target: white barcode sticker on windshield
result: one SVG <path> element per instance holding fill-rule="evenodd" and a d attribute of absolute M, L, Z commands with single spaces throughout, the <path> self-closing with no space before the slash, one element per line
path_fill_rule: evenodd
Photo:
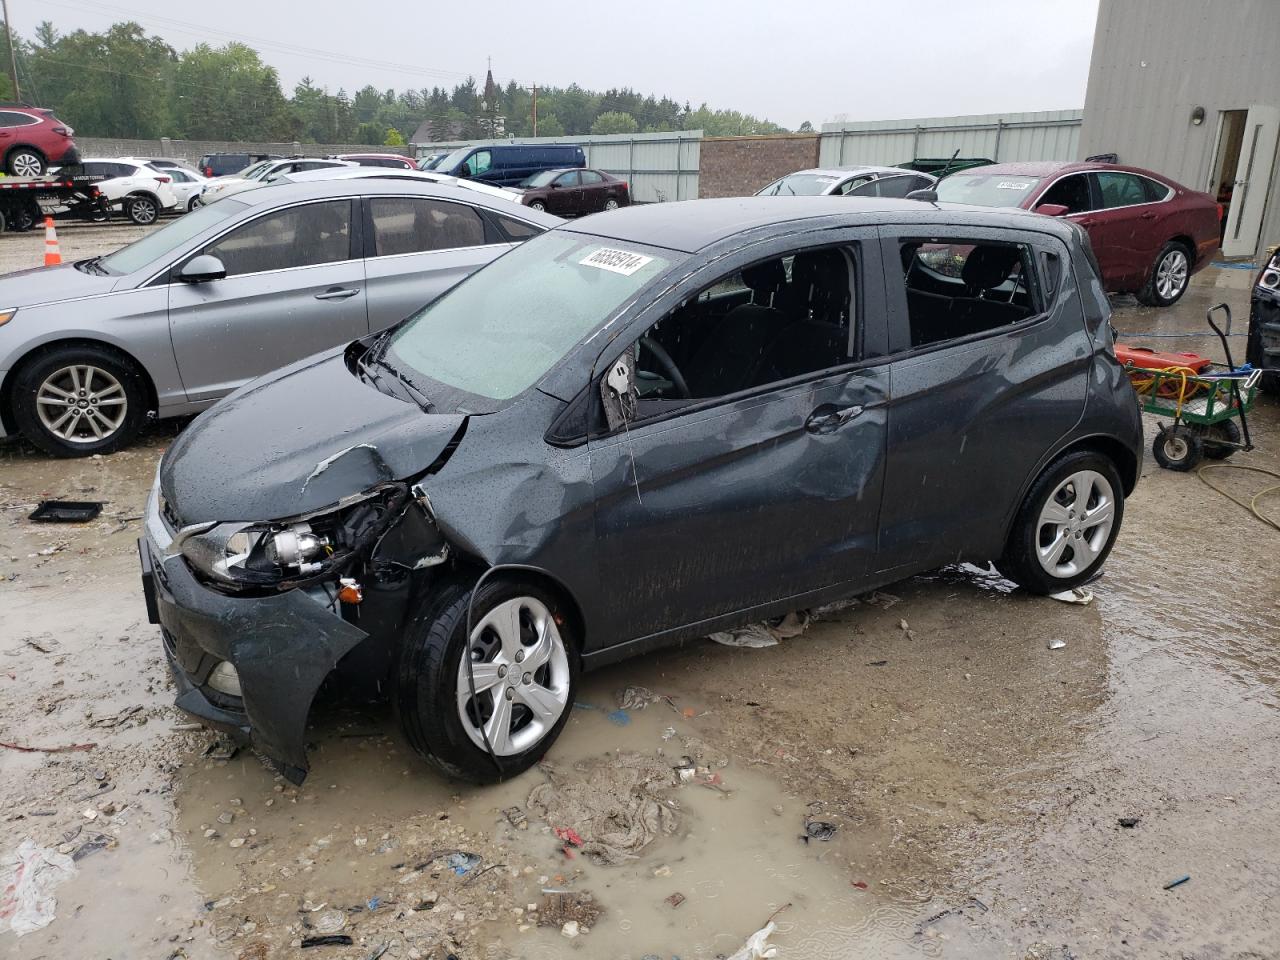
<path fill-rule="evenodd" d="M 1032 186 L 1032 182 L 1010 181 L 1000 181 L 997 185 L 998 189 L 1020 190 L 1024 190 Z"/>
<path fill-rule="evenodd" d="M 590 266 L 628 276 L 633 274 L 652 261 L 652 257 L 617 249 L 607 248 L 602 248 L 593 252 L 579 262 L 580 265 Z"/>

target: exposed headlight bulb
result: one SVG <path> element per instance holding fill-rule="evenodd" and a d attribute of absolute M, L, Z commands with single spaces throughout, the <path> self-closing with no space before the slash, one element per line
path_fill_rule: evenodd
<path fill-rule="evenodd" d="M 272 534 L 266 549 L 268 558 L 281 568 L 292 569 L 305 576 L 318 572 L 321 567 L 320 561 L 327 552 L 330 545 L 328 539 L 315 534 L 309 524 L 299 523 Z"/>

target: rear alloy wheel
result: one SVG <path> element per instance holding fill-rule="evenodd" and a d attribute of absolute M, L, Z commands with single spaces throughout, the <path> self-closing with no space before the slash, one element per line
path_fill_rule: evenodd
<path fill-rule="evenodd" d="M 1193 470 L 1201 461 L 1205 454 L 1204 444 L 1198 433 L 1182 424 L 1169 427 L 1161 427 L 1153 442 L 1153 455 L 1161 467 L 1178 472 L 1187 472 Z"/>
<path fill-rule="evenodd" d="M 146 195 L 140 195 L 129 198 L 126 202 L 126 214 L 133 224 L 146 226 L 155 223 L 159 215 L 159 205 L 155 199 Z"/>
<path fill-rule="evenodd" d="M 471 589 L 458 583 L 438 588 L 407 627 L 398 668 L 396 703 L 407 738 L 419 754 L 451 775 L 478 782 L 491 782 L 523 772 L 541 759 L 567 722 L 577 680 L 576 639 L 552 596 L 529 584 L 489 579 L 476 592 L 469 643 L 464 638 Z"/>
<path fill-rule="evenodd" d="M 1120 528 L 1124 506 L 1122 482 L 1112 460 L 1094 451 L 1080 451 L 1064 456 L 1048 467 L 1032 486 L 1014 522 L 1004 556 L 996 565 L 1006 577 L 1033 593 L 1048 594 L 1069 590 L 1093 578 L 1104 564 Z"/>
<path fill-rule="evenodd" d="M 54 456 L 73 457 L 105 453 L 118 449 L 135 436 L 145 416 L 145 394 L 140 374 L 127 362 L 105 348 L 87 345 L 57 348 L 20 369 L 14 391 L 14 413 L 21 433 L 35 445 Z"/>
<path fill-rule="evenodd" d="M 619 204 L 616 198 L 611 197 L 606 200 L 604 207 L 604 211 L 611 211 L 619 208 Z"/>
<path fill-rule="evenodd" d="M 1177 302 L 1185 292 L 1189 284 L 1191 265 L 1189 252 L 1181 242 L 1170 242 L 1163 247 L 1156 259 L 1151 274 L 1143 288 L 1137 294 L 1137 299 L 1144 304 L 1157 307 L 1167 307 Z"/>
<path fill-rule="evenodd" d="M 7 161 L 7 171 L 11 176 L 28 177 L 42 176 L 46 169 L 46 165 L 44 157 L 36 151 L 28 148 L 19 148 L 10 154 Z"/>

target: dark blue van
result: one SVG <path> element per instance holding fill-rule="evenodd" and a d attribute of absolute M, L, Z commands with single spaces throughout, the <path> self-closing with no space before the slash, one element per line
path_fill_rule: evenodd
<path fill-rule="evenodd" d="M 544 170 L 563 168 L 579 168 L 587 166 L 583 147 L 572 144 L 497 144 L 493 145 L 460 148 L 443 159 L 432 168 L 434 172 L 476 180 L 500 186 L 515 186 L 530 176 Z"/>

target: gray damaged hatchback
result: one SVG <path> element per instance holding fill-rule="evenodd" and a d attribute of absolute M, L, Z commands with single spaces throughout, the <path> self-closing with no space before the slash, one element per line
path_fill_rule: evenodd
<path fill-rule="evenodd" d="M 1005 575 L 1033 593 L 1058 592 L 1093 578 L 1109 554 L 1138 475 L 1143 437 L 1135 399 L 1112 350 L 1108 305 L 1084 233 L 1057 218 L 896 200 L 746 198 L 633 207 L 556 228 L 507 253 L 399 326 L 260 378 L 199 417 L 165 454 L 148 507 L 141 559 L 151 620 L 159 623 L 183 710 L 254 744 L 295 781 L 306 774 L 305 730 L 313 697 L 330 672 L 372 674 L 385 684 L 415 750 L 450 774 L 485 782 L 520 773 L 542 756 L 566 722 L 581 671 L 709 632 L 846 596 L 949 562 L 994 560 Z"/>

